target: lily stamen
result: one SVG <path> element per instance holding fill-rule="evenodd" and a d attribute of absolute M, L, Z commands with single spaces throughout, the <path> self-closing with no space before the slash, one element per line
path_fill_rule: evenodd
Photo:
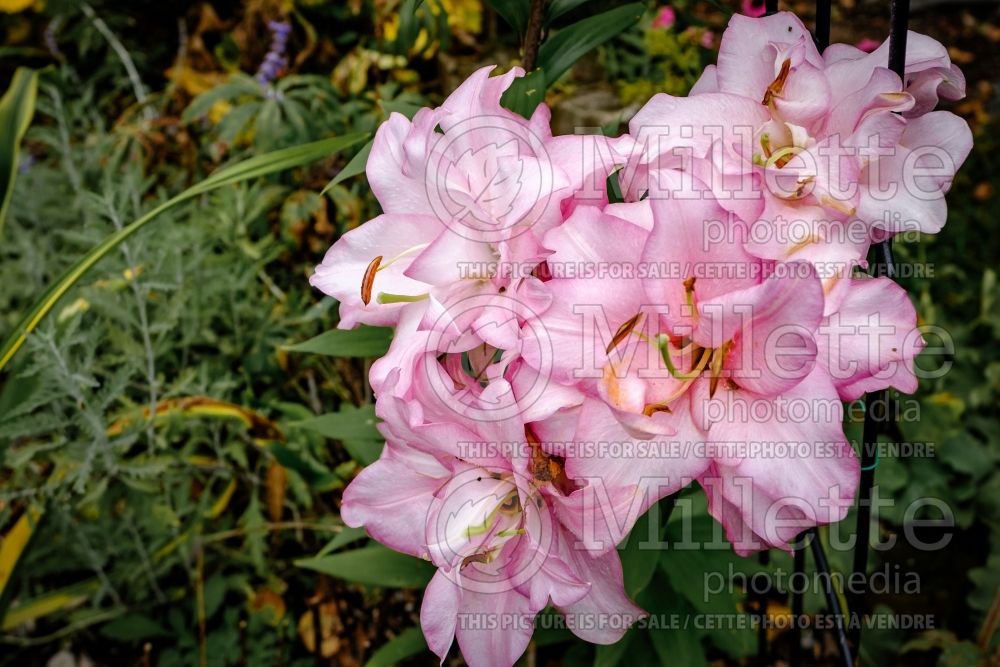
<path fill-rule="evenodd" d="M 795 156 L 805 149 L 795 146 L 788 146 L 778 150 L 771 154 L 765 164 L 765 168 L 776 167 L 780 169 L 787 165 Z"/>
<path fill-rule="evenodd" d="M 608 354 L 620 344 L 624 340 L 629 336 L 638 323 L 643 313 L 638 313 L 621 325 L 612 338 L 606 349 L 606 354 Z"/>
<path fill-rule="evenodd" d="M 417 295 L 403 295 L 384 292 L 380 292 L 376 298 L 377 303 L 382 304 L 405 303 L 422 301 L 429 298 L 429 293 L 425 293 Z"/>
<path fill-rule="evenodd" d="M 788 76 L 790 72 L 791 63 L 791 59 L 786 59 L 782 64 L 779 73 L 772 83 L 767 88 L 761 103 L 769 107 L 774 97 L 781 95 Z"/>
<path fill-rule="evenodd" d="M 375 257 L 368 266 L 363 276 L 361 287 L 361 300 L 366 307 L 370 303 L 375 276 L 379 268 L 382 259 L 381 255 Z"/>
<path fill-rule="evenodd" d="M 406 249 L 402 251 L 380 266 L 377 270 L 378 271 L 388 268 L 403 258 L 418 252 L 428 247 L 431 244 L 429 243 L 418 244 Z"/>
<path fill-rule="evenodd" d="M 665 399 L 657 403 L 646 405 L 643 410 L 644 416 L 651 416 L 654 412 L 669 411 L 669 404 L 684 394 L 690 386 L 702 373 L 712 357 L 714 350 L 710 349 L 703 349 L 702 354 L 696 366 L 688 373 L 680 375 L 679 379 L 683 379 L 683 383 L 669 396 Z"/>

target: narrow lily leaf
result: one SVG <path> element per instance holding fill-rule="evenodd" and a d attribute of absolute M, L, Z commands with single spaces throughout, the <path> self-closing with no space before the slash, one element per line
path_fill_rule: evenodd
<path fill-rule="evenodd" d="M 588 1 L 589 0 L 552 0 L 547 9 L 545 21 L 546 26 L 559 17 L 569 12 Z"/>
<path fill-rule="evenodd" d="M 537 68 L 523 76 L 515 79 L 501 97 L 501 104 L 506 108 L 526 118 L 530 118 L 537 106 L 543 101 L 547 87 L 545 72 Z"/>
<path fill-rule="evenodd" d="M 158 206 L 138 219 L 107 237 L 104 241 L 69 268 L 63 274 L 19 322 L 0 348 L 0 370 L 4 367 L 23 344 L 28 333 L 34 330 L 59 301 L 88 271 L 122 242 L 127 239 L 161 214 L 188 200 L 222 186 L 278 172 L 309 163 L 359 143 L 366 138 L 367 134 L 357 133 L 310 143 L 257 156 L 217 171 L 204 180 Z"/>
<path fill-rule="evenodd" d="M 608 645 L 598 645 L 595 652 L 594 667 L 615 667 L 620 664 L 627 653 L 630 645 L 637 633 L 634 628 L 624 635 L 618 642 Z"/>
<path fill-rule="evenodd" d="M 325 194 L 332 188 L 349 178 L 360 174 L 364 172 L 372 147 L 374 138 L 367 143 L 321 191 L 321 195 Z"/>
<path fill-rule="evenodd" d="M 537 67 L 545 72 L 546 85 L 551 85 L 586 53 L 618 34 L 639 20 L 646 6 L 642 3 L 631 3 L 584 19 L 558 31 L 554 36 L 544 42 L 540 48 L 537 61 Z"/>
<path fill-rule="evenodd" d="M 345 526 L 342 531 L 330 540 L 317 555 L 317 558 L 325 556 L 334 552 L 347 545 L 367 537 L 367 531 L 362 527 L 354 528 Z"/>
<path fill-rule="evenodd" d="M 332 576 L 356 583 L 378 586 L 401 588 L 420 588 L 427 584 L 434 572 L 434 568 L 430 563 L 405 554 L 398 553 L 380 545 L 373 545 L 363 548 L 326 556 L 295 561 L 296 566 L 317 571 Z"/>
<path fill-rule="evenodd" d="M 392 329 L 385 327 L 374 327 L 362 326 L 356 329 L 348 330 L 339 329 L 328 331 L 301 343 L 285 346 L 286 351 L 318 354 L 339 357 L 378 357 L 383 355 L 388 351 L 392 336 Z"/>
<path fill-rule="evenodd" d="M 23 67 L 16 70 L 9 89 L 0 100 L 0 237 L 2 233 L 6 214 L 19 166 L 20 143 L 34 114 L 37 91 L 37 83 L 38 75 L 36 71 Z"/>
<path fill-rule="evenodd" d="M 427 645 L 420 628 L 415 626 L 407 629 L 379 648 L 366 663 L 364 667 L 389 667 L 398 663 L 427 649 Z"/>
<path fill-rule="evenodd" d="M 354 461 L 363 466 L 369 466 L 380 457 L 385 445 L 384 439 L 375 440 L 356 440 L 348 439 L 341 442 Z"/>
<path fill-rule="evenodd" d="M 626 594 L 633 598 L 648 585 L 656 571 L 661 552 L 647 543 L 649 539 L 650 527 L 650 515 L 648 512 L 639 518 L 629 536 L 625 547 L 620 550 Z"/>
<path fill-rule="evenodd" d="M 382 437 L 375 426 L 377 422 L 373 404 L 360 407 L 344 406 L 339 411 L 310 419 L 293 423 L 289 426 L 308 429 L 328 438 L 342 440 L 380 440 Z"/>
<path fill-rule="evenodd" d="M 524 34 L 527 26 L 530 9 L 530 5 L 529 0 L 487 0 L 489 5 L 512 27 L 516 35 L 521 36 Z"/>
<path fill-rule="evenodd" d="M 536 69 L 514 80 L 501 97 L 501 102 L 504 107 L 528 119 L 543 100 L 547 89 L 586 53 L 623 31 L 641 18 L 644 8 L 643 3 L 632 3 L 582 20 L 560 30 L 552 37 L 544 42 L 539 51 Z M 550 11 L 567 12 L 584 1 L 568 0 L 550 5 Z"/>

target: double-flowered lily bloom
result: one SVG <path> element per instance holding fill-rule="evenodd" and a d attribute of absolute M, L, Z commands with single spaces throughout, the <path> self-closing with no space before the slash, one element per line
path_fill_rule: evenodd
<path fill-rule="evenodd" d="M 657 95 L 635 115 L 625 136 L 552 135 L 545 104 L 526 119 L 503 108 L 503 97 L 523 71 L 491 76 L 491 67 L 476 71 L 439 108 L 419 110 L 411 121 L 395 113 L 376 132 L 366 172 L 383 214 L 341 236 L 310 281 L 340 302 L 340 328 L 379 324 L 396 328 L 389 351 L 372 365 L 370 379 L 386 449 L 344 490 L 342 518 L 393 549 L 430 561 L 438 569 L 425 593 L 420 621 L 429 646 L 443 660 L 455 641 L 471 665 L 512 665 L 528 646 L 537 614 L 551 605 L 578 636 L 595 643 L 613 643 L 644 613 L 626 596 L 617 548 L 652 504 L 696 481 L 737 553 L 787 547 L 805 528 L 841 520 L 854 500 L 860 464 L 843 430 L 844 402 L 887 387 L 910 393 L 917 388 L 915 360 L 923 345 L 913 304 L 893 281 L 861 274 L 870 243 L 903 231 L 936 232 L 946 222 L 945 193 L 972 145 L 968 127 L 954 114 L 933 110 L 939 99 L 961 98 L 965 82 L 940 43 L 910 32 L 904 81 L 887 68 L 887 44 L 869 53 L 841 44 L 818 53 L 807 30 L 793 15 L 782 13 L 762 18 L 734 17 L 722 40 L 718 65 L 707 69 L 688 98 Z M 617 178 L 624 200 L 609 195 L 608 180 Z"/>
<path fill-rule="evenodd" d="M 310 280 L 313 285 L 341 301 L 341 326 L 349 328 L 360 324 L 395 325 L 405 304 L 428 300 L 439 305 L 468 296 L 501 293 L 530 278 L 530 268 L 540 261 L 535 232 L 561 222 L 561 200 L 571 194 L 569 178 L 545 151 L 552 138 L 548 128 L 549 112 L 543 104 L 528 121 L 500 106 L 501 95 L 522 71 L 515 69 L 502 76 L 490 77 L 491 67 L 474 72 L 439 108 L 419 110 L 411 121 L 395 111 L 376 133 L 367 167 L 368 180 L 384 214 L 345 234 L 330 250 Z M 498 269 L 517 265 L 524 273 L 513 276 Z"/>
<path fill-rule="evenodd" d="M 914 391 L 913 359 L 922 346 L 913 309 L 901 288 L 887 279 L 854 280 L 828 298 L 812 265 L 806 262 L 776 263 L 753 258 L 737 243 L 702 246 L 704 223 L 721 212 L 710 198 L 689 202 L 656 200 L 577 210 L 564 224 L 547 235 L 544 244 L 554 252 L 546 261 L 554 266 L 595 267 L 595 275 L 553 279 L 546 283 L 554 299 L 533 330 L 544 331 L 564 353 L 553 362 L 553 380 L 575 386 L 592 400 L 579 409 L 586 425 L 600 420 L 603 441 L 650 440 L 677 444 L 657 460 L 567 461 L 569 472 L 615 471 L 608 498 L 625 497 L 609 506 L 621 523 L 628 515 L 629 495 L 642 494 L 644 507 L 698 477 L 709 491 L 711 511 L 723 524 L 740 552 L 785 544 L 806 527 L 842 519 L 855 494 L 858 463 L 843 431 L 841 399 L 857 399 L 863 391 L 893 386 L 905 391 Z M 714 480 L 740 479 L 748 494 L 731 501 L 728 495 L 745 492 Z M 596 277 L 596 268 L 612 263 L 624 268 L 615 276 Z M 779 523 L 765 512 L 781 514 L 784 530 L 768 530 Z M 534 344 L 524 354 L 534 364 Z M 648 493 L 655 478 L 659 494 Z M 745 526 L 759 539 L 748 539 Z"/>
<path fill-rule="evenodd" d="M 425 594 L 420 620 L 430 648 L 444 659 L 455 637 L 469 665 L 513 664 L 530 642 L 535 615 L 551 603 L 580 637 L 599 644 L 618 641 L 630 624 L 645 614 L 625 596 L 620 558 L 614 548 L 584 549 L 561 517 L 576 486 L 564 470 L 564 459 L 546 454 L 531 426 L 516 416 L 494 421 L 471 421 L 451 411 L 433 391 L 425 390 L 424 400 L 408 400 L 394 392 L 400 371 L 391 372 L 376 407 L 387 444 L 380 459 L 363 471 L 344 493 L 342 517 L 349 526 L 366 526 L 371 536 L 399 551 L 430 560 L 438 569 Z M 474 406 L 489 411 L 492 400 L 485 393 Z M 541 419 L 549 416 L 537 410 L 532 415 Z M 505 380 L 495 380 L 490 386 L 505 385 Z M 570 516 L 578 522 L 580 515 L 570 510 Z"/>
<path fill-rule="evenodd" d="M 633 196 L 667 197 L 671 194 L 658 175 L 663 169 L 678 169 L 696 174 L 712 189 L 720 204 L 747 223 L 746 249 L 757 257 L 781 261 L 800 259 L 817 264 L 824 279 L 848 276 L 857 258 L 864 258 L 870 242 L 901 231 L 937 232 L 946 220 L 945 196 L 955 172 L 971 151 L 972 135 L 962 119 L 946 111 L 929 112 L 940 98 L 955 99 L 964 95 L 965 81 L 939 42 L 915 33 L 909 33 L 905 83 L 888 68 L 888 43 L 869 55 L 850 45 L 836 44 L 820 55 L 802 22 L 792 14 L 785 12 L 762 18 L 734 16 L 721 41 L 718 65 L 707 68 L 688 97 L 654 96 L 630 121 L 630 131 L 640 145 L 623 177 Z"/>

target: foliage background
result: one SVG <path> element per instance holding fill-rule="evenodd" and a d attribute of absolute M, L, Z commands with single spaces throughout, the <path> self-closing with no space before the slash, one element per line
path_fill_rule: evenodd
<path fill-rule="evenodd" d="M 280 175 L 219 189 L 173 210 L 122 245 L 63 300 L 0 379 L 0 569 L 19 535 L 30 538 L 0 596 L 0 665 L 350 665 L 434 662 L 415 630 L 425 566 L 367 545 L 363 532 L 345 529 L 338 518 L 340 491 L 379 452 L 365 369 L 382 344 L 376 334 L 311 353 L 292 347 L 334 327 L 337 307 L 307 286 L 309 272 L 336 237 L 378 213 L 362 175 L 323 189 L 350 161 L 353 150 Z M 64 269 L 111 233 L 226 162 L 351 131 L 371 132 L 392 110 L 410 114 L 420 105 L 439 102 L 468 73 L 484 63 L 515 64 L 519 42 L 496 10 L 475 0 L 259 0 L 203 2 L 0 0 L 0 88 L 5 89 L 17 65 L 41 69 L 36 111 L 25 138 L 0 244 L 0 337 Z M 976 146 L 949 196 L 950 222 L 941 235 L 896 248 L 902 263 L 927 267 L 928 275 L 903 277 L 923 320 L 948 330 L 955 342 L 952 371 L 920 387 L 917 418 L 903 420 L 887 439 L 934 443 L 934 458 L 882 459 L 876 483 L 899 503 L 923 496 L 942 498 L 956 513 L 957 526 L 946 550 L 923 552 L 901 546 L 879 554 L 870 567 L 918 574 L 919 594 L 870 596 L 870 608 L 936 615 L 935 631 L 866 631 L 862 659 L 868 664 L 972 664 L 998 658 L 988 613 L 1000 586 L 1000 422 L 1000 312 L 995 261 L 999 255 L 995 77 L 998 69 L 996 6 L 928 3 L 916 7 L 911 26 L 944 42 L 969 79 L 969 97 L 954 107 L 976 131 Z M 651 2 L 640 22 L 588 55 L 548 90 L 556 132 L 600 125 L 611 132 L 655 91 L 683 94 L 715 53 L 719 34 L 736 6 L 712 0 L 680 0 L 670 29 L 654 24 L 660 8 Z M 620 661 L 734 664 L 752 663 L 757 643 L 753 631 L 662 631 L 632 632 L 619 645 L 594 649 L 559 631 L 539 631 L 525 664 L 612 666 Z M 623 550 L 628 588 L 649 611 L 714 614 L 749 610 L 743 593 L 707 599 L 700 586 L 706 571 L 791 568 L 789 556 L 775 553 L 767 564 L 722 553 L 641 552 L 632 540 Z M 835 6 L 833 41 L 881 40 L 887 32 L 886 5 L 852 0 Z M 272 19 L 291 24 L 286 65 L 267 86 L 253 78 L 270 47 Z M 589 0 L 553 22 L 550 32 L 621 3 Z M 829 634 L 817 633 L 811 649 L 818 664 L 835 664 Z M 713 530 L 695 493 L 685 497 L 697 531 Z M 875 528 L 884 536 L 903 529 L 903 511 L 889 510 Z M 787 656 L 788 637 L 772 632 L 773 660 Z M 771 595 L 767 613 L 787 614 L 787 598 Z M 834 567 L 849 570 L 850 553 L 833 553 Z M 821 595 L 807 599 L 807 612 L 824 608 Z M 808 22 L 811 6 L 792 6 Z"/>

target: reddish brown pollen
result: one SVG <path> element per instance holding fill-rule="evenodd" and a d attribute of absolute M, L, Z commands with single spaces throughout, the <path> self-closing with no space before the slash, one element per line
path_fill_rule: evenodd
<path fill-rule="evenodd" d="M 614 335 L 611 341 L 606 348 L 606 353 L 608 354 L 630 335 L 643 313 L 638 313 L 621 325 Z"/>
<path fill-rule="evenodd" d="M 383 256 L 376 256 L 367 267 L 362 280 L 361 289 L 361 298 L 364 305 L 368 306 L 371 300 L 374 280 Z"/>
<path fill-rule="evenodd" d="M 773 97 L 781 95 L 788 76 L 790 71 L 791 63 L 790 59 L 786 59 L 782 64 L 779 73 L 773 82 L 767 88 L 761 103 L 766 106 L 772 101 Z"/>
<path fill-rule="evenodd" d="M 577 486 L 566 475 L 564 467 L 564 460 L 560 457 L 547 454 L 542 447 L 540 441 L 529 425 L 525 425 L 525 432 L 526 440 L 531 447 L 530 454 L 531 458 L 529 467 L 534 480 L 538 482 L 549 482 L 563 494 L 569 495 Z"/>
<path fill-rule="evenodd" d="M 672 411 L 668 406 L 660 404 L 649 404 L 644 407 L 643 412 L 644 416 L 650 417 L 654 414 L 660 412 L 666 412 L 672 414 Z"/>

